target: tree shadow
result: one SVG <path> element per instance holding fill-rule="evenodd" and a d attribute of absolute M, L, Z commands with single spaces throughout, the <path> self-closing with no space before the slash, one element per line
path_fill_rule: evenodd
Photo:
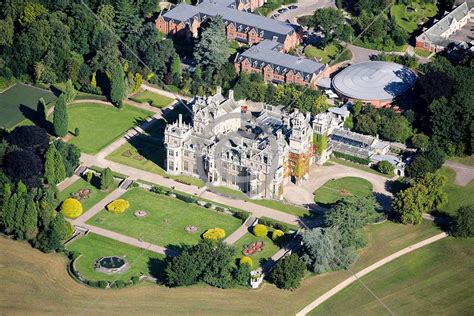
<path fill-rule="evenodd" d="M 395 179 L 397 180 L 387 180 L 385 184 L 385 189 L 390 192 L 390 193 L 395 194 L 403 190 L 407 189 L 410 185 L 406 182 L 399 179 Z"/>
<path fill-rule="evenodd" d="M 411 70 L 404 66 L 402 69 L 392 72 L 402 81 L 396 82 L 390 82 L 384 87 L 384 91 L 388 93 L 394 97 L 400 95 L 409 89 L 414 85 L 416 80 L 416 76 Z"/>
<path fill-rule="evenodd" d="M 53 124 L 46 119 L 45 121 L 42 121 L 39 116 L 36 110 L 33 109 L 24 104 L 20 104 L 19 108 L 21 112 L 25 118 L 31 121 L 36 125 L 44 128 L 50 134 L 54 134 L 54 131 Z"/>
<path fill-rule="evenodd" d="M 373 192 L 374 197 L 377 202 L 382 208 L 385 212 L 388 212 L 392 210 L 391 204 L 392 200 L 392 197 L 378 192 Z"/>
<path fill-rule="evenodd" d="M 166 276 L 164 271 L 167 264 L 166 260 L 158 258 L 149 257 L 149 259 L 147 263 L 148 269 L 150 276 L 151 276 L 157 279 L 157 283 L 164 283 L 165 278 Z"/>

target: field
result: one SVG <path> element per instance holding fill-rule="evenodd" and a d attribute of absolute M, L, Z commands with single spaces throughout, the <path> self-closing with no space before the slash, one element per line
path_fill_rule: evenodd
<path fill-rule="evenodd" d="M 240 259 L 244 255 L 242 252 L 248 245 L 254 242 L 261 241 L 265 244 L 264 245 L 262 251 L 254 254 L 255 255 L 250 256 L 253 262 L 252 268 L 256 269 L 277 252 L 281 248 L 275 244 L 272 239 L 266 236 L 262 237 L 256 237 L 253 233 L 248 232 L 233 245 L 236 251 L 235 256 L 236 259 Z"/>
<path fill-rule="evenodd" d="M 449 237 L 399 258 L 362 278 L 364 283 L 397 315 L 471 315 L 474 305 L 473 297 L 474 277 L 474 239 L 456 239 Z M 375 315 L 386 314 L 386 310 L 381 305 L 360 283 L 355 282 L 313 311 L 310 315 Z"/>
<path fill-rule="evenodd" d="M 310 211 L 306 209 L 300 207 L 285 203 L 272 200 L 260 199 L 250 199 L 246 201 L 249 202 L 260 205 L 277 210 L 294 215 L 301 217 L 307 216 L 310 215 Z"/>
<path fill-rule="evenodd" d="M 395 19 L 396 23 L 410 34 L 416 30 L 421 24 L 425 23 L 428 19 L 432 17 L 437 13 L 437 9 L 436 4 L 430 3 L 417 3 L 416 1 L 412 1 L 412 3 L 408 6 L 402 4 L 392 5 L 390 13 Z M 409 8 L 414 11 L 408 12 Z"/>
<path fill-rule="evenodd" d="M 0 94 L 0 127 L 9 129 L 12 128 L 25 120 L 36 121 L 36 110 L 38 101 L 42 96 L 48 104 L 56 99 L 52 92 L 34 87 L 29 86 L 22 84 L 17 84 Z"/>
<path fill-rule="evenodd" d="M 92 184 L 81 178 L 68 187 L 64 191 L 59 192 L 58 196 L 60 201 L 64 201 L 65 199 L 70 197 L 70 195 L 75 193 L 82 189 L 88 189 L 92 191 L 88 198 L 84 199 L 80 201 L 83 207 L 83 211 L 85 212 L 91 208 L 92 206 L 96 204 L 103 199 L 113 190 L 118 186 L 116 182 L 114 187 L 108 191 L 103 191 L 99 189 L 99 181 L 98 177 L 94 177 L 92 181 L 91 180 Z"/>
<path fill-rule="evenodd" d="M 202 286 L 170 289 L 147 283 L 140 286 L 118 290 L 108 290 L 92 289 L 78 284 L 70 278 L 66 271 L 66 259 L 60 254 L 44 254 L 31 248 L 29 244 L 0 237 L 0 277 L 4 291 L 0 297 L 0 310 L 7 314 L 77 314 L 86 312 L 90 314 L 156 314 L 158 310 L 163 314 L 191 314 L 195 315 L 212 314 L 238 315 L 247 314 L 260 314 L 287 315 L 294 314 L 322 294 L 350 275 L 347 271 L 331 273 L 306 278 L 299 289 L 292 291 L 279 290 L 269 283 L 257 291 L 242 289 L 234 289 L 224 290 Z M 368 247 L 361 251 L 359 259 L 355 263 L 354 270 L 358 271 L 380 259 L 405 247 L 440 232 L 431 222 L 426 221 L 419 226 L 395 224 L 388 222 L 367 227 Z"/>
<path fill-rule="evenodd" d="M 148 91 L 144 91 L 136 94 L 129 98 L 133 101 L 140 103 L 148 103 L 152 106 L 159 108 L 161 108 L 165 107 L 169 105 L 173 102 L 173 99 Z"/>
<path fill-rule="evenodd" d="M 76 127 L 80 128 L 80 136 L 74 137 L 71 142 L 79 147 L 81 151 L 90 154 L 94 154 L 98 152 L 103 148 L 118 138 L 131 128 L 152 114 L 151 112 L 125 105 L 122 109 L 118 109 L 111 106 L 91 103 L 72 105 L 68 107 L 69 121 L 69 130 L 74 131 Z"/>
<path fill-rule="evenodd" d="M 226 231 L 227 236 L 237 229 L 241 224 L 240 220 L 234 217 L 203 208 L 195 204 L 186 203 L 177 199 L 162 195 L 151 193 L 141 189 L 135 188 L 125 193 L 121 198 L 128 200 L 130 203 L 130 208 L 122 214 L 112 214 L 104 210 L 96 215 L 88 221 L 88 223 L 97 226 L 152 243 L 163 246 L 177 246 L 183 243 L 188 244 L 195 244 L 200 240 L 201 236 L 207 229 L 218 227 Z M 143 218 L 136 218 L 133 213 L 137 210 L 145 210 L 150 214 Z M 188 233 L 184 231 L 187 226 L 194 226 L 198 229 L 196 233 Z"/>
<path fill-rule="evenodd" d="M 142 274 L 154 276 L 159 275 L 162 268 L 162 260 L 166 256 L 141 249 L 104 237 L 90 233 L 88 235 L 75 240 L 67 246 L 68 250 L 81 253 L 81 256 L 76 259 L 75 264 L 76 268 L 82 276 L 89 280 L 93 280 L 97 281 L 102 280 L 112 281 L 113 280 L 124 280 L 128 281 L 132 276 L 139 276 Z M 108 274 L 97 272 L 94 268 L 94 264 L 96 260 L 105 256 L 119 256 L 125 258 L 131 267 L 123 273 L 117 274 Z"/>
<path fill-rule="evenodd" d="M 457 209 L 462 206 L 474 204 L 474 181 L 471 181 L 468 185 L 464 186 L 460 186 L 454 183 L 455 176 L 455 172 L 451 169 L 446 167 L 442 167 L 438 172 L 443 175 L 448 179 L 447 183 L 444 189 L 448 196 L 448 203 L 442 207 L 440 211 L 452 216 L 456 214 Z"/>
<path fill-rule="evenodd" d="M 327 181 L 324 185 L 319 188 L 313 193 L 315 197 L 315 202 L 321 205 L 325 206 L 329 206 L 333 204 L 343 197 L 348 195 L 365 196 L 369 196 L 372 192 L 372 184 L 368 181 L 364 179 L 356 177 L 346 177 Z"/>

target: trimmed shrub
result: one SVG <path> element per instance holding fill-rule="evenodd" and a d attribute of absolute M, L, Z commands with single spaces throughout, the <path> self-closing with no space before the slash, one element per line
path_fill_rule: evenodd
<path fill-rule="evenodd" d="M 185 195 L 178 193 L 175 192 L 176 198 L 183 201 L 187 203 L 193 203 L 195 202 L 195 198 Z"/>
<path fill-rule="evenodd" d="M 98 281 L 98 286 L 103 289 L 107 288 L 108 284 L 108 282 L 106 281 Z"/>
<path fill-rule="evenodd" d="M 106 207 L 109 212 L 118 214 L 122 213 L 127 209 L 128 209 L 130 205 L 128 201 L 124 199 L 117 199 L 108 204 Z"/>
<path fill-rule="evenodd" d="M 61 211 L 63 215 L 69 218 L 74 218 L 72 219 L 79 217 L 83 212 L 83 208 L 81 202 L 73 198 L 69 198 L 65 200 L 64 200 L 62 204 L 61 205 Z"/>
<path fill-rule="evenodd" d="M 138 276 L 134 276 L 131 278 L 131 282 L 134 284 L 138 284 L 140 282 L 140 278 Z"/>
<path fill-rule="evenodd" d="M 272 232 L 272 240 L 275 241 L 281 237 L 284 236 L 285 233 L 281 230 L 277 229 Z"/>
<path fill-rule="evenodd" d="M 226 235 L 224 229 L 218 228 L 211 228 L 213 229 L 209 229 L 203 234 L 203 238 L 211 240 L 216 240 L 225 238 Z"/>
<path fill-rule="evenodd" d="M 253 262 L 251 258 L 247 256 L 243 256 L 243 258 L 242 256 L 239 262 L 241 266 L 244 265 L 249 265 L 247 266 L 252 267 L 253 263 Z"/>
<path fill-rule="evenodd" d="M 86 179 L 88 183 L 91 183 L 92 179 L 94 175 L 94 173 L 93 172 L 89 170 L 86 175 Z"/>
<path fill-rule="evenodd" d="M 394 166 L 389 162 L 385 160 L 384 161 L 380 161 L 377 165 L 377 168 L 381 173 L 389 175 L 393 174 L 394 170 Z"/>
<path fill-rule="evenodd" d="M 272 220 L 268 218 L 260 218 L 259 221 L 259 223 L 275 229 L 281 230 L 286 233 L 290 230 L 290 228 L 289 226 L 279 222 Z"/>
<path fill-rule="evenodd" d="M 267 235 L 268 234 L 268 230 L 267 226 L 266 226 L 262 224 L 258 224 L 253 227 L 253 234 L 258 237 L 262 237 Z"/>
<path fill-rule="evenodd" d="M 244 221 L 250 216 L 250 213 L 243 211 L 236 211 L 232 210 L 233 214 L 233 216 Z"/>

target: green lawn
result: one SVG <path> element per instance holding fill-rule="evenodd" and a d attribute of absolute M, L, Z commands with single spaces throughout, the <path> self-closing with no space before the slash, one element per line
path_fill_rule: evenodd
<path fill-rule="evenodd" d="M 458 163 L 463 164 L 469 166 L 474 166 L 474 155 L 470 155 L 472 156 L 460 157 L 450 157 L 448 160 Z"/>
<path fill-rule="evenodd" d="M 94 154 L 98 152 L 103 148 L 124 134 L 128 130 L 142 121 L 152 114 L 151 112 L 125 105 L 122 109 L 118 109 L 111 106 L 91 103 L 77 104 L 68 106 L 69 124 L 69 130 L 74 131 L 76 127 L 80 128 L 80 136 L 73 138 L 70 142 L 78 146 L 83 153 Z"/>
<path fill-rule="evenodd" d="M 67 246 L 67 250 L 79 252 L 83 255 L 76 259 L 75 266 L 79 273 L 87 279 L 96 281 L 103 280 L 111 281 L 116 280 L 123 280 L 127 281 L 134 276 L 139 276 L 142 274 L 156 276 L 160 275 L 163 260 L 165 256 L 157 253 L 138 248 L 101 236 L 90 233 L 86 236 L 80 237 Z M 114 274 L 107 274 L 95 271 L 94 264 L 97 259 L 106 256 L 114 256 L 112 255 L 124 257 L 130 265 L 130 268 L 122 273 Z"/>
<path fill-rule="evenodd" d="M 412 1 L 412 3 L 408 6 L 401 4 L 394 5 L 391 7 L 390 14 L 395 18 L 395 22 L 401 27 L 411 34 L 413 32 L 418 29 L 420 25 L 426 22 L 430 18 L 437 14 L 437 9 L 436 4 L 430 3 L 417 3 L 416 1 Z M 414 11 L 409 12 L 406 7 L 414 9 Z"/>
<path fill-rule="evenodd" d="M 304 51 L 306 57 L 311 58 L 317 58 L 321 63 L 325 63 L 325 64 L 329 63 L 332 59 L 336 58 L 341 51 L 341 49 L 338 45 L 334 44 L 328 44 L 324 49 L 320 49 L 310 45 L 307 46 Z"/>
<path fill-rule="evenodd" d="M 235 257 L 236 259 L 240 259 L 240 258 L 245 255 L 241 252 L 246 248 L 246 246 L 254 242 L 259 241 L 263 241 L 264 245 L 262 251 L 254 254 L 255 255 L 249 256 L 252 258 L 253 264 L 252 268 L 255 269 L 257 268 L 277 252 L 281 248 L 274 243 L 272 239 L 266 236 L 264 237 L 257 237 L 251 233 L 248 232 L 234 244 L 235 250 L 236 250 Z M 269 233 L 270 237 L 271 235 L 270 231 Z"/>
<path fill-rule="evenodd" d="M 88 93 L 76 90 L 76 96 L 74 100 L 94 100 L 107 101 L 107 97 L 103 95 L 100 95 Z M 64 91 L 66 86 L 65 82 L 61 83 L 52 84 L 50 88 L 54 91 L 54 89 L 58 90 L 58 94 Z"/>
<path fill-rule="evenodd" d="M 180 200 L 163 195 L 156 194 L 137 188 L 133 188 L 124 194 L 122 197 L 130 202 L 130 208 L 122 214 L 112 214 L 104 210 L 96 215 L 87 222 L 87 223 L 107 229 L 162 246 L 178 245 L 183 243 L 188 244 L 195 244 L 200 240 L 201 236 L 207 229 L 218 227 L 225 230 L 227 236 L 237 229 L 241 224 L 240 220 L 234 217 L 203 208 L 195 204 L 186 203 Z M 142 218 L 136 218 L 133 213 L 137 210 L 145 210 L 149 212 L 149 216 Z M 184 231 L 187 226 L 196 226 L 199 230 L 195 233 L 188 233 Z"/>
<path fill-rule="evenodd" d="M 418 56 L 427 58 L 428 57 L 432 54 L 432 52 L 417 48 L 414 49 L 415 52 Z"/>
<path fill-rule="evenodd" d="M 99 189 L 99 181 L 100 181 L 97 177 L 93 177 L 92 185 L 82 178 L 78 180 L 64 190 L 58 193 L 59 201 L 63 201 L 67 198 L 71 197 L 71 195 L 77 192 L 82 189 L 88 189 L 92 192 L 89 197 L 80 201 L 83 207 L 84 213 L 88 210 L 94 205 L 103 199 L 112 191 L 117 187 L 117 183 L 114 183 L 114 187 L 107 191 L 103 191 Z"/>
<path fill-rule="evenodd" d="M 369 167 L 369 166 L 359 164 L 346 160 L 333 157 L 331 157 L 330 162 L 333 162 L 339 164 L 357 169 L 375 174 L 383 176 L 388 178 L 392 178 L 393 177 L 382 173 L 381 173 L 374 169 Z"/>
<path fill-rule="evenodd" d="M 474 239 L 456 239 L 448 237 L 397 259 L 363 277 L 362 281 L 397 315 L 472 315 L 473 306 L 474 268 Z M 317 308 L 310 315 L 379 315 L 388 313 L 381 305 L 358 281 L 351 285 Z"/>
<path fill-rule="evenodd" d="M 456 214 L 457 209 L 462 206 L 474 204 L 474 181 L 471 181 L 467 186 L 461 186 L 454 183 L 455 175 L 455 171 L 447 167 L 442 167 L 438 172 L 443 175 L 448 179 L 447 183 L 444 189 L 448 196 L 448 203 L 442 207 L 440 211 L 452 216 Z"/>
<path fill-rule="evenodd" d="M 241 191 L 236 189 L 228 188 L 230 187 L 220 186 L 214 186 L 210 188 L 210 190 L 223 195 L 237 198 L 242 199 L 246 199 L 247 197 L 247 195 Z"/>
<path fill-rule="evenodd" d="M 148 103 L 153 106 L 159 108 L 163 108 L 169 105 L 174 101 L 170 98 L 165 96 L 148 91 L 143 91 L 136 94 L 129 98 L 133 101 L 141 103 Z"/>
<path fill-rule="evenodd" d="M 252 203 L 253 203 L 284 212 L 301 217 L 307 216 L 310 215 L 310 211 L 306 209 L 289 204 L 284 203 L 273 200 L 261 199 L 250 199 L 246 201 Z"/>
<path fill-rule="evenodd" d="M 16 85 L 1 93 L 0 94 L 0 127 L 9 129 L 19 124 L 23 121 L 28 120 L 33 122 L 36 121 L 36 110 L 38 101 L 42 96 L 47 104 L 55 100 L 56 98 L 52 92 L 38 88 L 29 86 L 22 84 L 16 84 Z M 34 123 L 25 123 L 31 125 Z"/>
<path fill-rule="evenodd" d="M 319 188 L 313 193 L 315 197 L 315 202 L 324 206 L 328 206 L 335 203 L 340 199 L 345 196 L 351 195 L 364 196 L 369 196 L 372 192 L 372 184 L 368 181 L 364 179 L 356 177 L 344 177 L 335 180 L 331 180 L 327 181 L 324 185 Z"/>

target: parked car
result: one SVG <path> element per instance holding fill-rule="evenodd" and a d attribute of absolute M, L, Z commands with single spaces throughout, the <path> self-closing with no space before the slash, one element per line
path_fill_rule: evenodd
<path fill-rule="evenodd" d="M 283 9 L 279 9 L 277 12 L 281 14 L 286 12 L 289 10 L 286 8 L 281 8 Z"/>
<path fill-rule="evenodd" d="M 274 19 L 275 19 L 281 15 L 279 13 L 275 13 L 275 14 L 270 17 Z"/>
<path fill-rule="evenodd" d="M 291 5 L 289 6 L 288 7 L 289 10 L 293 10 L 299 7 L 296 5 Z"/>

